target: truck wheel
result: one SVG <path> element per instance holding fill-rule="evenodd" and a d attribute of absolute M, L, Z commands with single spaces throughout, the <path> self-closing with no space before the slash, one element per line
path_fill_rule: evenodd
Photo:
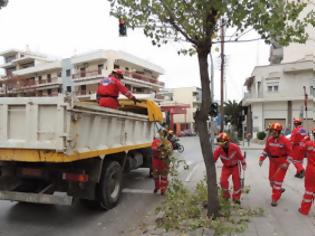
<path fill-rule="evenodd" d="M 115 161 L 113 161 L 105 163 L 100 183 L 99 194 L 99 199 L 100 207 L 107 210 L 112 208 L 116 206 L 119 201 L 121 193 L 122 183 L 122 169 L 119 163 Z"/>

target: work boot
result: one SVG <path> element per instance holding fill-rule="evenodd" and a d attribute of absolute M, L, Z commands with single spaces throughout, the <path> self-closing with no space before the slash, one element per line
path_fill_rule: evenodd
<path fill-rule="evenodd" d="M 276 201 L 272 201 L 271 204 L 272 207 L 276 207 L 277 206 L 277 202 Z"/>
<path fill-rule="evenodd" d="M 305 171 L 303 170 L 301 171 L 294 176 L 297 178 L 303 179 L 302 178 L 304 177 L 305 173 Z"/>
<path fill-rule="evenodd" d="M 240 205 L 241 203 L 241 201 L 239 200 L 233 200 L 234 203 Z"/>
<path fill-rule="evenodd" d="M 155 188 L 153 192 L 154 194 L 157 193 L 158 189 L 159 188 Z"/>
<path fill-rule="evenodd" d="M 285 188 L 281 188 L 281 193 L 283 193 L 287 190 Z"/>
<path fill-rule="evenodd" d="M 307 216 L 309 214 L 302 212 L 301 208 L 299 208 L 298 211 L 299 213 L 305 216 Z"/>
<path fill-rule="evenodd" d="M 161 192 L 162 197 L 165 193 L 165 191 L 161 191 Z"/>

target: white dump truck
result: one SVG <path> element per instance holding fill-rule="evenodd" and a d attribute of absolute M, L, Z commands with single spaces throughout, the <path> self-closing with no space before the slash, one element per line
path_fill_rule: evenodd
<path fill-rule="evenodd" d="M 57 97 L 11 97 L 0 98 L 0 199 L 7 200 L 51 204 L 59 204 L 70 205 L 75 198 L 98 206 L 104 209 L 110 209 L 118 203 L 120 197 L 122 176 L 122 172 L 142 167 L 150 167 L 151 163 L 150 147 L 155 131 L 155 122 L 162 122 L 162 114 L 158 106 L 153 101 L 143 101 L 135 106 L 132 101 L 121 101 L 121 110 L 115 110 L 101 107 L 92 102 L 88 103 L 79 102 L 70 97 L 61 95 Z"/>

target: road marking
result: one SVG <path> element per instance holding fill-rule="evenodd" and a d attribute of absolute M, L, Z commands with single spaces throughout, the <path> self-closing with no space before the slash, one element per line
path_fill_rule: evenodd
<path fill-rule="evenodd" d="M 191 179 L 191 178 L 195 172 L 196 172 L 198 167 L 199 167 L 200 163 L 197 163 L 187 177 L 186 176 L 185 182 L 189 182 Z"/>
<path fill-rule="evenodd" d="M 153 194 L 153 190 L 139 189 L 135 189 L 125 188 L 121 191 L 124 193 L 128 193 L 143 194 Z"/>
<path fill-rule="evenodd" d="M 192 161 L 187 161 L 186 163 L 189 167 L 193 162 Z"/>

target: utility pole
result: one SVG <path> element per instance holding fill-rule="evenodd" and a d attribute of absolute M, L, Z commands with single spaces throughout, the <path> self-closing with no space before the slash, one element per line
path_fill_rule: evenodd
<path fill-rule="evenodd" d="M 215 102 L 214 101 L 214 66 L 213 59 L 211 51 L 210 52 L 210 58 L 211 68 L 210 81 L 211 99 L 211 103 Z M 215 124 L 214 119 L 211 115 L 210 120 L 210 143 L 212 147 L 212 149 L 214 149 L 214 145 L 215 127 L 214 128 Z"/>
<path fill-rule="evenodd" d="M 225 64 L 224 57 L 224 20 L 222 17 L 221 22 L 221 107 L 220 111 L 221 117 L 221 123 L 220 132 L 223 132 L 224 130 L 224 62 Z"/>

